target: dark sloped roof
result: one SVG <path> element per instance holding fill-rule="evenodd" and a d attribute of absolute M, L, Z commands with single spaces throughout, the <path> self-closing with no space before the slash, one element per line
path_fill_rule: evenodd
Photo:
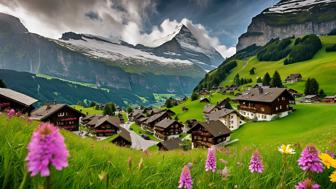
<path fill-rule="evenodd" d="M 155 125 L 157 127 L 163 128 L 167 128 L 172 125 L 172 124 L 176 122 L 177 121 L 167 118 L 166 118 L 162 120 Z"/>
<path fill-rule="evenodd" d="M 51 115 L 55 113 L 59 110 L 65 107 L 67 107 L 73 110 L 74 111 L 79 112 L 77 113 L 84 116 L 84 114 L 73 108 L 65 104 L 51 104 L 49 105 L 45 105 L 39 108 L 31 113 L 31 118 L 37 120 L 42 120 L 46 119 Z"/>
<path fill-rule="evenodd" d="M 148 118 L 146 122 L 148 124 L 153 122 L 165 115 L 167 113 L 164 111 L 162 112 L 161 112 L 157 114 L 155 114 Z"/>
<path fill-rule="evenodd" d="M 119 127 L 120 123 L 120 119 L 118 117 L 112 116 L 97 116 L 89 122 L 88 125 L 92 125 L 94 127 L 98 127 L 105 122 L 107 122 L 115 126 Z"/>
<path fill-rule="evenodd" d="M 272 102 L 278 98 L 279 96 L 285 92 L 289 92 L 284 88 L 262 88 L 264 89 L 259 88 L 256 88 L 246 91 L 242 94 L 237 97 L 236 100 L 252 101 L 259 102 Z"/>
<path fill-rule="evenodd" d="M 188 132 L 189 133 L 191 133 L 194 129 L 200 125 L 201 126 L 205 128 L 209 133 L 215 137 L 221 136 L 223 135 L 227 135 L 231 133 L 231 130 L 224 125 L 221 121 L 218 120 L 214 121 L 212 120 L 208 122 L 199 123 L 193 126 Z"/>
<path fill-rule="evenodd" d="M 231 109 L 224 109 L 226 108 L 216 111 L 210 113 L 209 116 L 209 120 L 217 120 L 221 118 L 226 116 L 227 115 L 232 113 L 236 111 Z"/>
<path fill-rule="evenodd" d="M 0 88 L 0 95 L 10 99 L 26 106 L 30 106 L 38 101 L 38 100 L 35 99 L 31 97 L 26 95 L 10 89 L 6 88 Z"/>
<path fill-rule="evenodd" d="M 120 132 L 118 137 L 115 138 L 111 141 L 113 142 L 119 137 L 120 137 L 131 143 L 132 143 L 130 132 L 123 128 L 119 129 L 122 131 Z"/>
<path fill-rule="evenodd" d="M 216 106 L 211 104 L 208 104 L 204 106 L 203 111 L 205 113 L 210 113 L 215 107 L 216 109 Z"/>
<path fill-rule="evenodd" d="M 181 148 L 181 146 L 180 145 L 182 141 L 180 140 L 182 139 L 176 138 L 172 138 L 165 141 L 163 141 L 159 143 L 158 144 L 159 147 L 161 145 L 168 150 L 172 150 Z"/>

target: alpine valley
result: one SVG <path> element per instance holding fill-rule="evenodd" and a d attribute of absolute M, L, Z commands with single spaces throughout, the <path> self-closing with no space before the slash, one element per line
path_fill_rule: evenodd
<path fill-rule="evenodd" d="M 64 33 L 59 40 L 49 39 L 30 32 L 26 29 L 19 19 L 9 15 L 0 13 L 0 69 L 18 71 L 10 73 L 20 79 L 27 72 L 31 74 L 31 78 L 21 81 L 22 83 L 29 82 L 34 78 L 39 77 L 51 80 L 60 85 L 78 84 L 83 88 L 91 88 L 104 94 L 105 99 L 91 93 L 92 89 L 84 90 L 79 100 L 90 100 L 105 103 L 112 99 L 116 103 L 123 106 L 127 104 L 151 104 L 159 102 L 162 96 L 183 96 L 189 94 L 206 72 L 215 68 L 224 61 L 223 57 L 213 48 L 206 48 L 202 47 L 189 29 L 182 24 L 178 25 L 173 33 L 160 39 L 155 47 L 148 47 L 141 45 L 134 46 L 120 40 L 114 40 L 87 34 L 78 34 L 71 32 Z M 57 101 L 74 104 L 78 101 L 63 98 L 57 88 L 51 91 L 40 90 L 38 88 L 44 88 L 51 83 L 39 82 L 29 88 L 23 88 L 24 85 L 18 85 L 12 84 L 4 75 L 0 75 L 8 85 L 19 91 L 25 92 L 39 99 L 53 99 Z M 67 95 L 75 93 L 76 88 L 67 91 Z"/>

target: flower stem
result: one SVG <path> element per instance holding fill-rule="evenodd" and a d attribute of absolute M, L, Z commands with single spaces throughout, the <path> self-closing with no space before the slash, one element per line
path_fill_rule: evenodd
<path fill-rule="evenodd" d="M 19 189 L 23 189 L 25 186 L 26 181 L 28 173 L 27 171 L 24 175 L 23 179 L 19 187 Z"/>
<path fill-rule="evenodd" d="M 45 185 L 45 189 L 51 189 L 51 176 L 47 176 L 46 179 Z"/>

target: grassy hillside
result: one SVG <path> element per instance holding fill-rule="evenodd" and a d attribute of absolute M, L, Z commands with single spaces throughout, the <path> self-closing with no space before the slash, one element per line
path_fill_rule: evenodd
<path fill-rule="evenodd" d="M 286 178 L 286 188 L 292 188 L 296 183 L 304 178 L 304 174 L 299 169 L 296 162 L 303 146 L 308 143 L 315 143 L 322 150 L 328 147 L 335 149 L 334 137 L 332 133 L 336 133 L 335 118 L 326 115 L 324 121 L 315 121 L 317 117 L 324 115 L 328 112 L 330 116 L 336 114 L 336 106 L 312 105 L 299 105 L 295 116 L 269 123 L 259 125 L 251 124 L 247 125 L 240 131 L 234 134 L 234 138 L 240 138 L 242 142 L 233 145 L 226 149 L 221 149 L 217 154 L 217 160 L 218 168 L 223 169 L 223 164 L 218 160 L 222 158 L 227 160 L 231 175 L 226 181 L 217 174 L 204 172 L 204 167 L 207 151 L 202 149 L 198 149 L 190 151 L 152 152 L 148 154 L 138 151 L 117 147 L 106 141 L 97 142 L 91 139 L 83 139 L 66 131 L 62 132 L 71 155 L 69 161 L 69 167 L 59 172 L 53 169 L 51 179 L 52 188 L 106 188 L 106 180 L 100 180 L 99 175 L 105 172 L 109 175 L 108 188 L 176 188 L 182 166 L 190 161 L 194 164 L 191 173 L 195 188 L 252 188 L 273 188 L 280 182 L 281 156 L 276 147 L 283 142 L 296 144 L 298 153 L 289 157 Z M 27 174 L 24 159 L 27 153 L 26 146 L 37 123 L 30 123 L 20 118 L 9 119 L 2 115 L 0 119 L 0 131 L 2 135 L 0 139 L 0 182 L 3 188 L 17 188 L 25 180 L 24 188 L 38 188 L 44 183 L 45 179 L 40 177 L 31 177 Z M 248 164 L 251 153 L 258 147 L 261 152 L 265 166 L 265 172 L 260 175 L 254 175 L 248 172 Z M 327 172 L 313 178 L 325 188 L 336 188 L 336 185 L 332 185 L 329 181 Z M 139 169 L 138 164 L 143 157 L 143 167 Z M 310 113 L 313 107 L 318 113 Z"/>
<path fill-rule="evenodd" d="M 233 83 L 234 76 L 239 73 L 240 77 L 247 78 L 252 78 L 255 83 L 258 77 L 263 77 L 266 72 L 268 72 L 272 75 L 275 70 L 278 70 L 283 80 L 291 73 L 302 73 L 304 81 L 309 77 L 313 77 L 317 79 L 320 85 L 320 87 L 324 89 L 326 93 L 332 95 L 336 94 L 336 84 L 329 81 L 334 81 L 336 78 L 336 52 L 325 52 L 325 47 L 331 44 L 336 44 L 336 36 L 324 36 L 320 37 L 323 44 L 323 48 L 316 54 L 312 60 L 300 62 L 294 64 L 286 65 L 283 64 L 283 59 L 279 61 L 258 61 L 256 57 L 254 56 L 246 60 L 241 60 L 237 61 L 238 65 L 228 76 L 220 85 L 228 85 Z M 304 82 L 300 82 L 288 86 L 303 92 L 304 88 Z M 254 67 L 256 68 L 256 75 L 249 75 L 249 70 Z"/>

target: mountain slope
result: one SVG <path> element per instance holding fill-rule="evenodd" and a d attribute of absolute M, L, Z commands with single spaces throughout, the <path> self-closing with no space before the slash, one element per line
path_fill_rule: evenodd
<path fill-rule="evenodd" d="M 143 46 L 144 50 L 121 41 L 115 41 L 91 35 L 74 34 L 74 33 L 66 35 L 62 40 L 56 40 L 45 38 L 35 34 L 29 33 L 17 18 L 4 14 L 0 14 L 0 24 L 4 26 L 0 28 L 0 69 L 6 69 L 35 74 L 41 74 L 72 81 L 79 82 L 89 83 L 99 88 L 107 88 L 124 95 L 126 91 L 142 98 L 146 98 L 153 104 L 153 93 L 162 94 L 172 94 L 183 95 L 191 93 L 193 88 L 205 73 L 198 65 L 187 58 L 167 55 L 168 56 L 160 56 L 159 49 L 146 47 Z"/>
<path fill-rule="evenodd" d="M 273 38 L 279 38 L 281 39 L 293 36 L 301 36 L 311 34 L 323 35 L 327 34 L 332 30 L 336 28 L 336 0 L 283 0 L 273 6 L 267 9 L 252 19 L 252 21 L 248 28 L 246 33 L 242 34 L 239 38 L 237 46 L 237 50 L 241 50 L 251 45 L 255 44 L 262 47 L 264 45 Z"/>
<path fill-rule="evenodd" d="M 258 61 L 256 55 L 252 55 L 247 58 L 239 58 L 233 59 L 237 62 L 237 66 L 227 73 L 226 77 L 221 80 L 219 85 L 224 86 L 233 84 L 234 75 L 235 76 L 238 72 L 241 78 L 251 78 L 255 84 L 258 77 L 263 77 L 266 72 L 272 75 L 275 70 L 279 72 L 283 81 L 289 74 L 296 73 L 301 73 L 304 80 L 310 77 L 316 78 L 319 83 L 321 88 L 329 95 L 336 95 L 336 86 L 334 82 L 333 82 L 336 78 L 335 71 L 336 73 L 336 52 L 325 52 L 326 47 L 332 44 L 336 44 L 336 36 L 320 36 L 323 46 L 311 60 L 309 60 L 288 65 L 284 65 L 284 59 L 277 61 Z M 302 93 L 304 89 L 304 81 L 288 85 L 288 87 L 295 89 Z M 204 78 L 200 84 L 209 82 L 210 88 L 212 86 L 208 79 Z M 249 71 L 254 67 L 256 75 L 250 75 Z M 220 74 L 219 70 L 217 69 L 210 73 L 215 75 Z M 196 87 L 197 89 L 201 87 Z M 240 54 L 238 53 L 236 56 Z M 222 64 L 225 65 L 226 63 Z"/>

